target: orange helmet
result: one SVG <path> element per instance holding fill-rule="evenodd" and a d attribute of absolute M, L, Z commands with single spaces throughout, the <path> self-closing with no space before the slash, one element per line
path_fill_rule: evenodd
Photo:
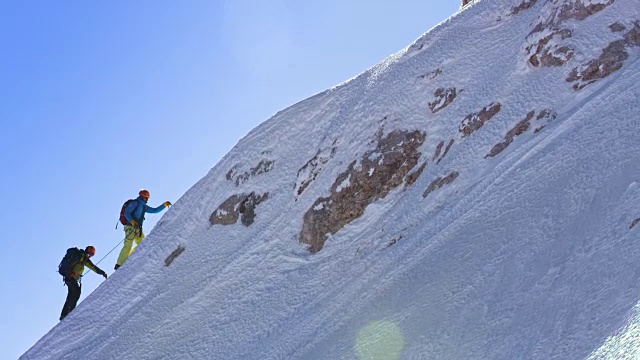
<path fill-rule="evenodd" d="M 141 196 L 147 198 L 151 197 L 150 196 L 150 194 L 148 190 L 144 189 L 142 189 L 141 191 L 140 189 L 139 196 Z"/>
<path fill-rule="evenodd" d="M 89 255 L 90 256 L 94 256 L 96 251 L 94 247 L 92 246 L 87 246 L 85 250 L 85 254 Z"/>

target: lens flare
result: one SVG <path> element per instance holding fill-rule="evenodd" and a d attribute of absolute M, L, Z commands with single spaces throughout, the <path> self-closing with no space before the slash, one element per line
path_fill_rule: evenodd
<path fill-rule="evenodd" d="M 358 332 L 354 349 L 357 355 L 360 360 L 395 360 L 399 359 L 404 346 L 404 341 L 399 327 L 394 323 L 386 321 L 377 321 L 369 324 Z"/>

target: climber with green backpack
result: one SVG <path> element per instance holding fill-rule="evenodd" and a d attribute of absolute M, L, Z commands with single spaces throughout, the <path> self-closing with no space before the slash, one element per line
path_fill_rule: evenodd
<path fill-rule="evenodd" d="M 145 236 L 142 229 L 142 225 L 145 218 L 145 213 L 157 213 L 172 205 L 169 201 L 165 201 L 162 205 L 154 208 L 147 205 L 150 194 L 148 190 L 142 189 L 136 199 L 127 200 L 123 205 L 120 214 L 120 221 L 124 226 L 125 236 L 124 241 L 124 245 L 120 253 L 114 268 L 116 270 L 123 264 L 135 249 L 135 247 L 132 249 L 133 242 L 135 241 L 137 247 Z"/>
<path fill-rule="evenodd" d="M 95 248 L 92 246 L 87 246 L 84 250 L 76 248 L 69 248 L 59 265 L 58 271 L 63 277 L 64 282 L 68 289 L 68 294 L 59 319 L 61 320 L 67 316 L 76 306 L 81 294 L 81 278 L 83 274 L 85 265 L 94 272 L 107 278 L 107 274 L 91 262 L 90 258 L 95 255 Z"/>

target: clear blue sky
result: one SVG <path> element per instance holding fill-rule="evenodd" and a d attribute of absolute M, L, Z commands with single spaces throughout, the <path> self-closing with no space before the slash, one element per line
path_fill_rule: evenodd
<path fill-rule="evenodd" d="M 17 358 L 57 323 L 66 292 L 56 268 L 67 247 L 95 245 L 97 262 L 122 239 L 122 229 L 114 230 L 121 204 L 144 187 L 151 191 L 150 205 L 155 206 L 166 200 L 175 201 L 200 178 L 249 131 L 281 109 L 354 76 L 414 41 L 417 37 L 458 10 L 460 0 L 434 1 L 307 0 L 129 1 L 0 1 L 0 187 L 2 204 L 0 248 L 0 307 L 3 311 L 0 322 L 0 350 L 3 359 Z M 83 300 L 103 279 L 91 273 L 83 281 Z M 111 274 L 118 249 L 98 265 Z M 161 215 L 149 214 L 145 228 L 148 233 Z M 87 319 L 87 327 L 98 319 Z"/>

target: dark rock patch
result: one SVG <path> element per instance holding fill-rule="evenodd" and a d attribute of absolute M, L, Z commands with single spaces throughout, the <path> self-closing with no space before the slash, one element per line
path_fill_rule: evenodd
<path fill-rule="evenodd" d="M 238 210 L 241 214 L 241 221 L 244 226 L 249 226 L 253 223 L 256 216 L 255 210 L 257 206 L 262 202 L 268 200 L 269 193 L 268 192 L 261 195 L 256 195 L 253 191 L 241 202 Z"/>
<path fill-rule="evenodd" d="M 558 37 L 563 40 L 567 38 L 571 37 L 571 31 L 567 29 L 563 29 L 554 31 L 545 37 L 538 40 L 538 42 L 527 47 L 526 50 L 529 56 L 529 63 L 535 67 L 542 67 L 561 66 L 567 63 L 573 56 L 574 50 L 566 46 L 560 46 L 550 43 L 553 38 Z"/>
<path fill-rule="evenodd" d="M 640 46 L 640 23 L 636 22 L 631 30 L 624 34 L 623 39 L 612 42 L 604 49 L 599 57 L 580 67 L 574 68 L 567 78 L 566 82 L 576 82 L 573 86 L 573 90 L 579 90 L 595 82 L 608 76 L 621 68 L 629 56 L 627 50 L 628 48 Z"/>
<path fill-rule="evenodd" d="M 535 27 L 530 34 L 543 31 L 543 30 L 547 29 L 552 31 L 561 29 L 564 22 L 568 20 L 576 20 L 581 21 L 598 12 L 603 10 L 614 2 L 616 0 L 610 0 L 605 3 L 593 4 L 589 4 L 585 5 L 584 0 L 572 0 L 570 1 L 566 1 L 562 6 L 555 8 L 557 5 L 553 2 L 547 2 L 548 6 L 554 7 L 550 16 L 542 15 L 544 17 Z"/>
<path fill-rule="evenodd" d="M 633 29 L 632 29 L 624 35 L 625 44 L 629 47 L 636 47 L 640 46 L 640 22 L 636 22 L 634 25 Z"/>
<path fill-rule="evenodd" d="M 459 128 L 460 134 L 461 132 L 463 138 L 469 136 L 475 131 L 482 127 L 485 123 L 495 116 L 500 110 L 501 106 L 499 103 L 493 103 L 488 106 L 484 108 L 478 113 L 468 115 L 463 121 Z"/>
<path fill-rule="evenodd" d="M 440 155 L 442 148 L 444 145 L 444 141 L 442 141 L 437 145 L 435 153 L 432 160 L 435 161 Z"/>
<path fill-rule="evenodd" d="M 464 7 L 469 4 L 475 1 L 476 0 L 462 0 L 461 7 Z"/>
<path fill-rule="evenodd" d="M 270 171 L 273 168 L 274 162 L 269 160 L 261 160 L 255 167 L 239 175 L 237 168 L 239 167 L 237 165 L 233 167 L 228 171 L 226 175 L 226 179 L 230 181 L 234 181 L 236 186 L 238 186 L 251 178 Z"/>
<path fill-rule="evenodd" d="M 454 139 L 451 139 L 446 147 L 444 152 L 440 158 L 438 159 L 437 163 L 438 163 L 446 156 L 449 151 L 451 147 L 454 143 L 455 142 Z"/>
<path fill-rule="evenodd" d="M 614 3 L 615 0 L 609 0 L 605 3 L 594 3 L 585 5 L 583 0 L 576 0 L 565 3 L 566 4 L 559 8 L 558 19 L 562 21 L 570 19 L 573 19 L 581 21 L 594 14 L 604 9 L 608 6 Z"/>
<path fill-rule="evenodd" d="M 534 134 L 537 133 L 543 129 L 547 124 L 555 119 L 557 115 L 555 112 L 549 109 L 544 109 L 546 110 L 541 111 L 537 117 L 536 116 L 536 121 L 543 123 L 540 125 L 534 130 Z"/>
<path fill-rule="evenodd" d="M 445 178 L 440 177 L 434 180 L 425 191 L 423 194 L 424 199 L 425 198 L 432 192 L 440 188 L 445 185 L 449 184 L 456 180 L 458 178 L 459 174 L 459 173 L 455 171 L 444 177 Z"/>
<path fill-rule="evenodd" d="M 353 161 L 348 167 L 346 171 L 338 176 L 331 188 L 329 197 L 318 198 L 304 216 L 304 221 L 299 238 L 300 242 L 309 245 L 308 250 L 312 253 L 316 253 L 322 249 L 328 235 L 336 233 L 346 225 L 358 218 L 363 214 L 367 206 L 376 200 L 386 197 L 389 192 L 402 184 L 407 174 L 416 166 L 421 155 L 418 149 L 424 142 L 426 137 L 425 133 L 418 131 L 406 131 L 396 130 L 383 137 L 379 134 L 376 148 L 365 153 L 359 161 Z"/>
<path fill-rule="evenodd" d="M 296 198 L 301 195 L 304 191 L 316 178 L 321 171 L 323 165 L 333 158 L 337 149 L 336 147 L 332 147 L 329 151 L 318 150 L 314 157 L 307 162 L 303 167 L 298 170 L 297 179 L 295 188 Z"/>
<path fill-rule="evenodd" d="M 420 176 L 426 167 L 426 162 L 425 162 L 414 172 L 406 176 L 405 181 L 405 188 L 410 186 L 414 184 L 415 182 Z"/>
<path fill-rule="evenodd" d="M 432 80 L 434 79 L 441 74 L 442 74 L 442 70 L 438 68 L 438 69 L 435 70 L 429 73 L 421 75 L 417 77 L 420 80 Z"/>
<path fill-rule="evenodd" d="M 511 15 L 515 15 L 532 7 L 538 1 L 536 0 L 525 0 L 524 2 L 517 6 L 512 8 L 511 13 Z"/>
<path fill-rule="evenodd" d="M 457 91 L 456 88 L 449 88 L 445 89 L 443 88 L 439 88 L 435 91 L 434 95 L 436 99 L 428 105 L 432 113 L 436 113 L 446 107 L 453 102 L 457 95 Z"/>
<path fill-rule="evenodd" d="M 485 156 L 485 158 L 490 157 L 494 157 L 505 149 L 513 140 L 516 136 L 520 135 L 528 130 L 530 126 L 530 123 L 536 111 L 530 111 L 524 119 L 517 123 L 515 127 L 508 131 L 505 137 L 504 141 L 494 146 L 490 152 L 490 153 Z"/>
<path fill-rule="evenodd" d="M 540 67 L 561 66 L 565 64 L 573 57 L 575 50 L 568 46 L 563 46 L 552 40 L 556 38 L 560 40 L 564 40 L 571 37 L 573 33 L 568 29 L 563 27 L 563 23 L 568 20 L 576 20 L 581 21 L 611 5 L 616 0 L 610 0 L 605 3 L 601 3 L 597 4 L 587 3 L 583 0 L 571 0 L 559 7 L 551 9 L 551 15 L 542 15 L 541 19 L 527 37 L 528 40 L 534 38 L 534 34 L 545 31 L 549 34 L 539 40 L 533 40 L 533 44 L 526 47 L 528 63 L 535 67 Z M 557 6 L 554 2 L 547 2 L 548 6 Z"/>
<path fill-rule="evenodd" d="M 185 249 L 183 246 L 179 245 L 165 260 L 165 266 L 169 267 L 172 263 L 178 256 L 183 253 Z"/>
<path fill-rule="evenodd" d="M 638 219 L 633 220 L 629 228 L 630 229 L 632 229 L 639 221 L 640 223 L 640 218 L 636 218 Z"/>
<path fill-rule="evenodd" d="M 395 244 L 400 241 L 403 237 L 403 235 L 398 235 L 390 239 L 390 240 L 385 247 L 386 248 L 387 248 Z"/>
<path fill-rule="evenodd" d="M 513 128 L 509 130 L 505 136 L 504 141 L 495 145 L 485 157 L 486 158 L 496 156 L 509 146 L 516 136 L 518 136 L 524 133 L 530 129 L 535 115 L 535 111 L 532 111 L 527 114 L 525 118 L 519 121 Z M 549 122 L 555 119 L 556 115 L 552 110 L 546 109 L 541 111 L 535 119 L 543 124 L 535 129 L 534 133 L 538 133 Z"/>
<path fill-rule="evenodd" d="M 623 25 L 617 22 L 615 23 L 610 25 L 609 27 L 612 32 L 621 32 L 627 29 L 626 28 L 624 25 Z"/>
<path fill-rule="evenodd" d="M 228 225 L 235 224 L 240 217 L 242 222 L 246 226 L 251 225 L 254 221 L 256 214 L 255 209 L 258 204 L 267 200 L 269 194 L 268 192 L 261 195 L 256 195 L 254 191 L 246 196 L 245 194 L 233 195 L 221 204 L 211 215 L 209 220 L 212 225 Z"/>

